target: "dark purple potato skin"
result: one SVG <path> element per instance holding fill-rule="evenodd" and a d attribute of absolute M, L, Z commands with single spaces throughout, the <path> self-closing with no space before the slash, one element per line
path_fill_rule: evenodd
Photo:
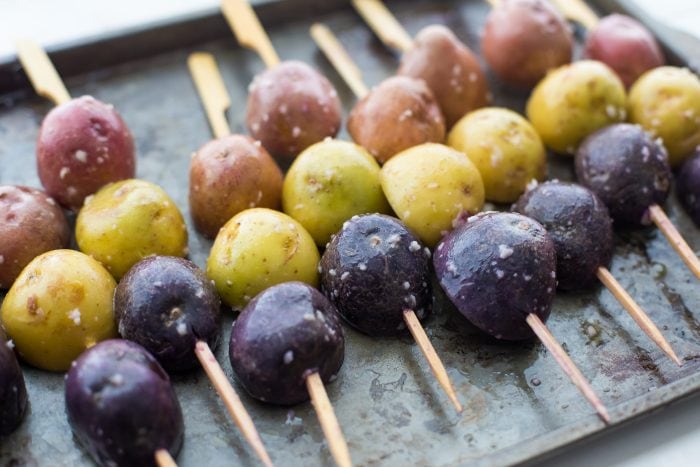
<path fill-rule="evenodd" d="M 695 224 L 700 228 L 700 149 L 696 149 L 695 153 L 684 162 L 679 171 L 676 178 L 676 186 L 678 198 L 688 213 Z"/>
<path fill-rule="evenodd" d="M 557 256 L 557 270 L 558 288 L 562 290 L 582 290 L 594 286 L 597 282 L 597 271 L 599 267 L 607 267 L 611 261 L 614 247 L 612 221 L 604 204 L 593 192 L 580 185 L 553 181 L 544 183 L 525 193 L 513 206 L 514 211 L 534 219 L 545 227 L 555 245 Z"/>
<path fill-rule="evenodd" d="M 412 309 L 421 320 L 430 313 L 432 305 L 430 270 L 430 252 L 406 226 L 397 219 L 383 214 L 368 214 L 354 217 L 345 223 L 341 231 L 333 236 L 321 259 L 321 285 L 324 292 L 335 305 L 343 318 L 351 325 L 363 333 L 373 336 L 393 336 L 405 334 L 406 330 L 403 315 L 404 309 Z"/>
<path fill-rule="evenodd" d="M 198 360 L 194 352 L 197 341 L 204 340 L 213 350 L 219 342 L 220 314 L 220 300 L 213 286 L 202 270 L 191 262 L 181 258 L 161 256 L 153 256 L 145 259 L 133 266 L 119 283 L 115 293 L 114 308 L 120 334 L 123 338 L 139 343 L 151 353 L 168 372 L 178 372 L 190 370 L 198 366 Z"/>
<path fill-rule="evenodd" d="M 301 282 L 288 282 L 273 286 L 260 293 L 248 304 L 235 322 L 232 329 L 229 352 L 232 367 L 240 383 L 252 397 L 268 403 L 283 405 L 293 405 L 309 400 L 309 395 L 305 384 L 306 376 L 317 371 L 324 383 L 333 382 L 344 360 L 344 334 L 334 306 L 317 290 Z"/>
<path fill-rule="evenodd" d="M 336 91 L 330 81 L 313 68 L 300 61 L 284 61 L 256 76 L 249 89 L 246 120 L 248 129 L 252 137 L 257 140 L 274 156 L 285 158 L 292 158 L 309 146 L 326 138 L 335 136 L 341 127 L 342 107 Z"/>
<path fill-rule="evenodd" d="M 21 423 L 24 418 L 28 401 L 25 383 L 21 369 L 14 353 L 10 348 L 2 335 L 0 335 L 0 438 L 13 432 Z"/>
<path fill-rule="evenodd" d="M 440 284 L 456 308 L 471 322 L 483 331 L 498 339 L 515 341 L 534 338 L 534 334 L 526 322 L 527 315 L 534 312 L 543 322 L 548 318 L 556 287 L 556 250 L 553 242 L 542 225 L 527 217 L 513 213 L 487 212 L 470 218 L 466 223 L 451 232 L 438 244 L 433 257 L 436 274 Z"/>
<path fill-rule="evenodd" d="M 159 449 L 167 449 L 174 458 L 181 448 L 184 432 L 182 412 L 177 398 L 167 374 L 153 357 L 141 345 L 125 340 L 114 339 L 104 341 L 87 350 L 76 360 L 66 376 L 65 391 L 66 412 L 74 435 L 99 465 L 130 466 L 155 466 L 154 453 Z"/>
<path fill-rule="evenodd" d="M 639 126 L 630 124 L 615 124 L 597 131 L 585 139 L 577 151 L 575 158 L 576 173 L 580 183 L 593 191 L 605 204 L 616 225 L 633 227 L 651 224 L 648 210 L 651 205 L 664 203 L 670 190 L 672 174 L 667 153 L 663 145 L 656 141 Z"/>

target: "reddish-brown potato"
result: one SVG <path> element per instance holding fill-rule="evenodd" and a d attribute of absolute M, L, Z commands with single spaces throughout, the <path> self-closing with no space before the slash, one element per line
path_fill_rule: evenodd
<path fill-rule="evenodd" d="M 348 130 L 355 142 L 369 151 L 380 163 L 384 163 L 396 154 L 404 150 L 417 145 L 430 142 L 441 143 L 445 138 L 445 120 L 433 94 L 424 81 L 404 76 L 396 76 L 387 79 L 374 88 L 356 104 L 349 116 Z"/>
<path fill-rule="evenodd" d="M 663 54 L 656 40 L 649 30 L 636 20 L 627 16 L 618 14 L 612 14 L 601 19 L 595 28 L 588 33 L 585 48 L 585 57 L 604 62 L 614 70 L 622 80 L 626 87 L 630 87 L 645 71 L 664 65 L 665 61 Z"/>
<path fill-rule="evenodd" d="M 40 129 L 37 144 L 37 167 L 40 180 L 49 195 L 53 197 L 61 204 L 74 210 L 79 210 L 86 198 L 108 183 L 134 177 L 135 171 L 135 158 L 133 138 L 125 123 L 113 107 L 89 96 L 84 96 L 55 107 L 45 118 Z"/>
<path fill-rule="evenodd" d="M 404 54 L 397 74 L 424 80 L 433 93 L 443 113 L 448 129 L 468 112 L 489 104 L 489 90 L 486 78 L 475 54 L 446 27 L 441 25 L 432 25 L 422 29 L 415 37 L 413 48 Z"/>
<path fill-rule="evenodd" d="M 503 0 L 489 13 L 483 33 L 481 45 L 484 58 L 500 79 L 513 86 L 527 88 L 534 86 L 549 70 L 570 62 L 572 58 L 573 44 L 573 37 L 569 26 L 557 10 L 544 0 Z"/>
<path fill-rule="evenodd" d="M 45 252 L 66 247 L 70 238 L 70 229 L 63 212 L 54 200 L 46 195 L 43 191 L 22 186 L 9 186 L 0 186 L 0 289 L 9 288 L 24 267 L 37 256 Z"/>
<path fill-rule="evenodd" d="M 307 147 L 326 138 L 335 136 L 340 129 L 341 121 L 341 103 L 333 86 L 326 78 L 310 66 L 298 61 L 284 61 L 256 76 L 249 88 L 249 94 L 246 119 L 249 132 L 256 139 L 274 156 L 292 158 Z"/>
<path fill-rule="evenodd" d="M 256 207 L 279 209 L 281 200 L 282 173 L 279 167 L 260 143 L 247 136 L 239 135 L 230 135 L 207 143 L 192 157 L 190 168 L 189 203 L 192 217 L 198 231 L 210 238 L 214 238 L 222 226 L 234 215 L 245 209 Z"/>

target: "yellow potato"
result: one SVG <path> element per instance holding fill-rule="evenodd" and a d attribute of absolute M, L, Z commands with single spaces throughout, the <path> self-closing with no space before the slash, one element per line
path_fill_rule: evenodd
<path fill-rule="evenodd" d="M 188 238 L 186 226 L 182 215 L 173 201 L 158 185 L 142 180 L 130 179 L 105 186 L 92 197 L 87 199 L 77 218 L 76 225 L 76 239 L 80 250 L 101 262 L 118 280 L 136 263 L 147 256 L 156 255 L 179 256 L 183 257 L 188 254 L 187 243 Z"/>
<path fill-rule="evenodd" d="M 390 209 L 382 191 L 379 179 L 380 166 L 365 149 L 351 142 L 335 140 L 327 140 L 310 146 L 297 157 L 285 176 L 282 197 L 284 211 L 303 225 L 312 236 L 318 245 L 324 246 L 333 234 L 342 228 L 343 223 L 355 215 L 370 213 L 387 213 Z"/>
<path fill-rule="evenodd" d="M 486 200 L 500 203 L 510 203 L 516 201 L 525 190 L 528 183 L 534 179 L 541 181 L 546 177 L 546 151 L 538 134 L 527 120 L 515 112 L 501 108 L 485 108 L 467 114 L 453 127 L 448 137 L 448 145 L 467 155 L 480 172 L 484 184 Z"/>
<path fill-rule="evenodd" d="M 4 299 L 0 313 L 3 327 L 14 342 L 20 356 L 33 366 L 52 371 L 66 371 L 74 359 L 84 351 L 102 340 L 117 337 L 117 330 L 113 310 L 113 297 L 116 281 L 101 264 L 88 256 L 73 250 L 53 250 L 37 257 L 22 271 Z"/>
<path fill-rule="evenodd" d="M 423 242 L 432 247 L 437 243 L 444 234 L 453 228 L 453 223 L 461 217 L 475 214 L 482 209 L 484 202 L 484 186 L 479 171 L 466 155 L 452 148 L 440 144 L 426 143 L 401 152 L 388 161 L 383 167 L 380 173 L 381 184 L 389 203 L 398 216 Z"/>
<path fill-rule="evenodd" d="M 301 224 L 285 214 L 265 208 L 256 208 L 243 211 L 229 220 L 216 237 L 207 262 L 207 276 L 213 281 L 218 292 L 224 302 L 235 309 L 240 310 L 256 295 L 271 286 L 288 281 L 301 281 L 316 287 L 319 281 L 318 266 L 320 255 L 312 237 Z"/>

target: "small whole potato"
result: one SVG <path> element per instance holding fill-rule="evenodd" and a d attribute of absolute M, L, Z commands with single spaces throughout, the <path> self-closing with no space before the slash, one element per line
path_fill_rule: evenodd
<path fill-rule="evenodd" d="M 552 71 L 536 86 L 527 103 L 527 116 L 546 145 L 557 153 L 574 155 L 577 147 L 586 136 L 601 128 L 611 124 L 626 121 L 626 99 L 624 86 L 615 73 L 605 64 L 589 60 L 584 60 L 565 65 Z"/>
<path fill-rule="evenodd" d="M 277 164 L 260 143 L 247 136 L 241 135 L 231 135 L 208 142 L 193 155 L 190 165 L 189 202 L 192 216 L 196 229 L 208 238 L 214 238 L 220 229 L 229 219 L 242 210 L 254 207 L 265 207 L 277 210 L 280 206 L 282 186 L 282 172 Z"/>
<path fill-rule="evenodd" d="M 264 208 L 256 208 L 243 211 L 232 218 L 221 230 L 214 241 L 207 264 L 207 276 L 212 280 L 223 302 L 237 310 L 242 310 L 253 297 L 270 286 L 289 281 L 300 281 L 316 287 L 319 281 L 318 266 L 320 255 L 312 237 L 299 222 L 282 213 Z"/>
<path fill-rule="evenodd" d="M 343 223 L 355 215 L 374 212 L 385 213 L 390 211 L 379 181 L 380 167 L 374 158 L 363 148 L 350 142 L 335 140 L 326 140 L 310 147 L 300 154 L 289 169 L 284 180 L 283 193 L 283 211 L 302 224 L 320 246 L 325 245 L 333 234 L 341 228 Z"/>
<path fill-rule="evenodd" d="M 693 156 L 685 160 L 678 173 L 676 179 L 676 184 L 677 196 L 684 208 L 696 225 L 700 227 L 700 148 L 695 151 Z"/>
<path fill-rule="evenodd" d="M 502 108 L 486 108 L 472 112 L 461 119 L 453 128 L 448 136 L 448 145 L 467 155 L 480 172 L 484 185 L 486 199 L 498 203 L 513 202 L 525 191 L 527 184 L 533 180 L 542 181 L 546 174 L 546 152 L 540 137 L 530 123 L 518 114 L 510 110 Z"/>
<path fill-rule="evenodd" d="M 176 256 L 185 257 L 188 253 L 187 243 L 188 237 L 185 223 L 182 215 L 173 201 L 159 186 L 143 180 L 131 179 L 109 185 L 101 189 L 93 198 L 86 200 L 85 206 L 79 212 L 76 223 L 76 239 L 80 250 L 101 262 L 118 280 L 137 262 L 150 255 Z"/>
<path fill-rule="evenodd" d="M 531 88 L 550 70 L 570 62 L 572 58 L 574 41 L 569 25 L 559 12 L 549 2 L 542 0 L 504 0 L 497 3 L 488 15 L 483 32 L 481 44 L 483 56 L 500 80 L 517 87 Z"/>
<path fill-rule="evenodd" d="M 477 168 L 466 155 L 452 148 L 439 144 L 428 143 L 408 149 L 398 154 L 384 165 L 380 173 L 381 184 L 389 203 L 398 216 L 422 241 L 432 248 L 445 233 L 451 230 L 463 217 L 475 214 L 482 209 L 484 202 L 484 184 Z"/>
<path fill-rule="evenodd" d="M 434 95 L 424 81 L 404 76 L 394 76 L 383 81 L 358 102 L 350 113 L 348 124 L 348 131 L 355 142 L 369 151 L 380 163 L 384 163 L 399 152 L 417 145 L 429 142 L 442 143 L 445 137 L 445 121 Z"/>
<path fill-rule="evenodd" d="M 109 183 L 133 177 L 136 163 L 133 138 L 125 123 L 113 107 L 89 96 L 82 96 L 55 107 L 47 115 L 41 125 L 37 142 L 37 167 L 40 180 L 49 195 L 53 197 L 62 205 L 77 211 L 82 205 L 85 198 Z"/>
<path fill-rule="evenodd" d="M 67 247 L 70 239 L 70 229 L 63 212 L 53 199 L 46 195 L 43 191 L 22 186 L 0 186 L 0 289 L 9 288 L 24 267 L 33 259 L 44 252 Z"/>
<path fill-rule="evenodd" d="M 403 55 L 397 74 L 424 80 L 434 95 L 445 118 L 448 129 L 465 114 L 490 103 L 488 82 L 475 54 L 446 27 L 442 25 L 430 25 L 419 31 L 414 40 L 413 47 Z"/>
<path fill-rule="evenodd" d="M 84 254 L 73 250 L 53 250 L 34 259 L 21 273 L 5 297 L 0 310 L 0 318 L 8 336 L 12 339 L 21 358 L 36 367 L 51 371 L 65 371 L 79 354 L 101 341 L 117 336 L 117 332 L 112 303 L 116 282 L 100 263 Z"/>
<path fill-rule="evenodd" d="M 654 137 L 660 137 L 667 149 L 671 166 L 678 167 L 700 143 L 700 79 L 688 69 L 667 66 L 653 69 L 643 74 L 630 90 L 628 105 L 631 122 L 639 124 Z"/>
<path fill-rule="evenodd" d="M 6 341 L 0 328 L 0 439 L 16 430 L 24 419 L 28 402 L 26 387 L 24 377 L 20 366 L 13 350 L 13 344 Z"/>

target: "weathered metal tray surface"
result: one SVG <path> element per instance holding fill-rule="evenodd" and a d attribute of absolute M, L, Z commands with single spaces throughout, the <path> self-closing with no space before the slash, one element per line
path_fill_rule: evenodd
<path fill-rule="evenodd" d="M 327 388 L 357 465 L 411 465 L 508 464 L 527 461 L 606 428 L 558 368 L 551 356 L 538 343 L 508 344 L 494 341 L 475 330 L 438 294 L 435 314 L 425 325 L 467 408 L 460 416 L 453 411 L 410 338 L 374 340 L 347 328 L 347 355 L 338 380 Z M 656 348 L 609 293 L 601 288 L 580 294 L 559 294 L 548 324 L 609 407 L 616 423 L 650 411 L 700 388 L 700 292 L 695 279 L 656 230 L 619 234 L 611 270 L 658 324 L 686 364 L 680 369 Z M 138 176 L 162 185 L 188 217 L 187 188 L 189 155 L 212 137 L 186 67 L 186 57 L 191 50 L 180 50 L 67 80 L 73 95 L 89 94 L 115 104 L 131 128 L 138 145 Z M 0 443 L 0 465 L 80 466 L 92 463 L 74 441 L 64 413 L 62 376 L 24 367 L 31 403 L 28 418 L 17 432 Z M 258 465 L 202 372 L 173 377 L 186 420 L 186 442 L 178 460 L 182 466 Z M 289 409 L 264 405 L 248 398 L 238 386 L 276 465 L 329 465 L 333 464 L 311 406 L 307 403 Z M 35 169 L 34 145 L 38 127 L 51 104 L 37 98 L 10 102 L 0 109 L 0 182 L 40 186 Z M 488 8 L 484 1 L 435 1 L 389 2 L 411 33 L 434 22 L 446 24 L 477 51 L 477 37 Z M 323 20 L 335 30 L 361 67 L 369 84 L 375 84 L 395 71 L 396 57 L 385 50 L 348 7 L 312 20 Z M 253 53 L 238 48 L 232 36 L 196 47 L 215 53 L 233 102 L 229 115 L 233 131 L 242 133 L 247 85 L 263 65 Z M 307 36 L 311 18 L 273 27 L 270 32 L 281 57 L 305 60 L 319 67 L 335 83 L 348 110 L 355 100 Z M 696 249 L 700 248 L 700 235 L 672 195 L 666 207 L 671 217 Z M 492 84 L 496 103 L 522 111 L 526 95 Z M 190 249 L 193 261 L 203 267 L 211 244 L 190 228 Z M 572 179 L 571 159 L 551 157 L 550 178 Z M 226 372 L 231 375 L 225 344 L 216 353 Z M 223 342 L 227 342 L 232 318 L 229 313 L 223 327 Z"/>

